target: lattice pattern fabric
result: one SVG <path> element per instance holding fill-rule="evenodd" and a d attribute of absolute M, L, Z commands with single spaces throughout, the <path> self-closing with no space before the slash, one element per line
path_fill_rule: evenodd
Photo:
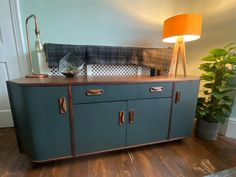
<path fill-rule="evenodd" d="M 132 65 L 92 65 L 90 73 L 94 76 L 99 75 L 110 75 L 108 76 L 117 75 L 139 75 L 150 75 L 150 69 L 147 67 L 141 67 L 141 70 L 139 74 L 138 70 L 138 66 Z M 50 75 L 55 76 L 62 75 L 59 71 L 59 69 L 57 68 L 51 68 Z M 80 76 L 85 75 L 87 74 L 86 69 L 86 67 L 84 67 L 78 75 Z"/>
<path fill-rule="evenodd" d="M 48 62 L 50 68 L 57 68 L 60 59 L 67 54 L 71 52 L 78 56 L 84 60 L 85 64 L 90 64 L 113 65 L 139 65 L 146 66 L 152 68 L 160 68 L 166 70 L 169 68 L 171 57 L 173 52 L 173 48 L 151 48 L 129 47 L 123 47 L 103 46 L 75 45 L 53 44 L 48 43 L 44 45 L 47 58 Z"/>
<path fill-rule="evenodd" d="M 50 73 L 50 75 L 54 76 L 58 76 L 63 75 L 59 72 L 59 68 L 51 68 Z"/>
<path fill-rule="evenodd" d="M 149 76 L 150 74 L 150 68 L 143 66 L 141 69 L 141 75 L 145 75 Z"/>
<path fill-rule="evenodd" d="M 138 67 L 133 65 L 92 65 L 92 75 L 137 75 L 138 73 Z"/>
<path fill-rule="evenodd" d="M 59 72 L 59 68 L 51 68 L 50 73 L 50 75 L 55 76 L 61 76 L 62 75 L 60 71 Z M 78 74 L 78 76 L 81 76 L 86 75 L 87 71 L 86 73 L 86 67 L 83 67 L 83 70 L 82 68 Z"/>

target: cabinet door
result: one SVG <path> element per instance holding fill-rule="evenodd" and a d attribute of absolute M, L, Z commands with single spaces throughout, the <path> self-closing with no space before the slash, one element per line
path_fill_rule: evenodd
<path fill-rule="evenodd" d="M 198 81 L 194 81 L 176 82 L 174 85 L 175 89 L 174 94 L 172 115 L 170 133 L 170 138 L 177 138 L 181 137 L 190 136 L 192 135 L 192 130 L 194 122 L 195 111 L 196 109 L 197 99 L 199 87 L 199 81 L 197 80 Z"/>
<path fill-rule="evenodd" d="M 75 129 L 76 133 L 77 153 L 79 154 L 83 154 L 111 149 L 117 148 L 125 146 L 125 137 L 126 123 L 122 122 L 126 116 L 127 102 L 107 102 L 105 103 L 98 103 L 82 104 L 74 105 Z"/>
<path fill-rule="evenodd" d="M 148 143 L 167 139 L 168 131 L 169 118 L 170 112 L 171 98 L 159 98 L 161 99 L 156 99 L 136 100 L 128 101 L 128 105 L 129 117 L 127 127 L 127 145 L 129 146 Z"/>
<path fill-rule="evenodd" d="M 17 117 L 19 121 L 25 121 L 25 127 L 19 127 L 21 130 L 28 134 L 28 139 L 22 140 L 25 143 L 29 143 L 30 150 L 29 150 L 33 160 L 38 161 L 46 160 L 60 157 L 69 156 L 71 155 L 70 134 L 69 119 L 69 115 L 68 111 L 62 114 L 60 113 L 59 98 L 64 97 L 66 102 L 64 104 L 68 107 L 68 100 L 67 87 L 22 87 L 24 101 L 23 102 L 24 112 L 21 117 Z"/>

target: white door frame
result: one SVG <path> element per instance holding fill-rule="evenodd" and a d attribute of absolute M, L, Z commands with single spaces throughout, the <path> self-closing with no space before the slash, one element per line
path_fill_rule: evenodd
<path fill-rule="evenodd" d="M 14 35 L 14 39 L 16 47 L 17 57 L 18 65 L 19 63 L 20 73 L 21 77 L 23 77 L 27 74 L 29 70 L 28 68 L 27 55 L 26 56 L 27 51 L 25 46 L 25 42 L 23 33 L 23 29 L 24 29 L 22 25 L 23 24 L 21 18 L 20 9 L 19 0 L 9 0 L 10 6 L 10 10 L 11 14 L 13 31 Z"/>
<path fill-rule="evenodd" d="M 3 106 L 3 110 L 1 107 L 0 114 L 0 127 L 9 127 L 13 126 L 12 117 L 10 112 L 11 112 L 8 100 L 7 99 L 7 91 L 5 85 L 5 81 L 8 80 L 14 79 L 18 77 L 24 77 L 28 71 L 28 67 L 26 53 L 25 43 L 24 39 L 23 30 L 24 28 L 22 27 L 20 11 L 19 0 L 5 0 L 4 3 L 5 5 L 1 8 L 8 8 L 6 9 L 1 9 L 4 10 L 2 11 L 7 13 L 7 18 L 5 22 L 3 23 L 7 22 L 7 26 L 4 27 L 4 33 L 2 33 L 3 37 L 4 35 L 4 40 L 0 39 L 0 44 L 4 42 L 4 46 L 1 46 L 3 50 L 3 55 L 1 55 L 0 66 L 1 64 L 1 69 L 4 69 L 0 71 L 4 73 L 4 75 L 1 79 L 1 89 L 3 85 L 4 90 L 0 90 L 4 93 L 3 98 L 6 102 L 2 102 Z M 12 56 L 10 56 L 9 61 L 6 57 L 10 54 L 9 51 L 12 49 L 6 46 L 8 45 L 14 48 L 12 52 Z M 5 44 L 6 41 L 9 36 L 9 43 Z M 7 55 L 5 56 L 4 52 L 7 52 Z M 9 27 L 9 34 L 7 31 Z M 1 37 L 1 33 L 0 36 Z"/>

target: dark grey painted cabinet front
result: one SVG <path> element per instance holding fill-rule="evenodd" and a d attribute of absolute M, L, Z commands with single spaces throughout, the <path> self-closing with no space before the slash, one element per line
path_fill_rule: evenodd
<path fill-rule="evenodd" d="M 167 139 L 168 132 L 169 118 L 170 112 L 171 98 L 161 98 L 159 99 L 154 99 L 136 100 L 132 100 L 128 101 L 128 106 L 129 114 L 132 115 L 133 113 L 133 121 L 130 122 L 130 118 L 129 116 L 127 127 L 127 145 L 129 146 L 148 143 L 154 142 Z"/>
<path fill-rule="evenodd" d="M 195 112 L 196 108 L 198 91 L 199 87 L 199 81 L 189 81 L 187 82 L 178 82 L 174 83 L 174 93 L 175 99 L 173 99 L 173 106 L 171 122 L 170 129 L 170 138 L 178 138 L 182 137 L 191 136 L 193 128 Z M 176 98 L 179 97 L 179 99 Z"/>
<path fill-rule="evenodd" d="M 75 129 L 76 135 L 77 153 L 80 154 L 88 153 L 105 150 L 123 147 L 125 146 L 125 142 L 126 126 L 125 122 L 120 125 L 120 115 L 122 111 L 125 114 L 127 107 L 125 102 L 107 102 L 105 103 L 96 103 L 82 104 L 74 105 Z"/>
<path fill-rule="evenodd" d="M 157 81 L 134 84 L 125 83 L 119 84 L 98 84 L 54 86 L 50 85 L 42 86 L 23 86 L 13 83 L 8 82 L 8 91 L 20 150 L 29 154 L 33 161 L 42 161 L 54 159 L 62 157 L 72 157 L 76 155 L 80 155 L 134 146 L 190 136 L 192 132 L 193 121 L 195 112 L 199 85 L 199 80 L 183 80 L 159 82 Z M 67 109 L 64 113 L 60 112 L 61 108 L 58 101 L 64 96 Z"/>
<path fill-rule="evenodd" d="M 15 110 L 13 114 L 15 124 L 17 127 L 17 131 L 21 148 L 29 154 L 34 161 L 40 161 L 57 158 L 68 156 L 71 156 L 70 128 L 69 123 L 69 113 L 60 114 L 59 109 L 59 105 L 58 101 L 61 97 L 65 97 L 68 101 L 67 87 L 20 87 L 12 85 L 9 89 L 11 92 L 10 96 L 11 98 L 12 106 Z"/>
<path fill-rule="evenodd" d="M 77 154 L 84 154 L 99 151 L 124 147 L 129 146 L 154 142 L 167 139 L 168 131 L 171 98 L 162 98 L 160 99 L 134 100 L 119 102 L 94 103 L 82 104 L 74 105 L 75 125 L 77 149 Z M 120 113 L 123 112 L 124 116 L 124 121 L 121 125 L 120 118 Z M 133 113 L 133 119 L 131 123 L 131 110 Z"/>

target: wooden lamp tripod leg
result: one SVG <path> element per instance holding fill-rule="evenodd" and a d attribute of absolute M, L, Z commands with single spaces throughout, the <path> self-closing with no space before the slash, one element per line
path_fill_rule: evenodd
<path fill-rule="evenodd" d="M 186 77 L 186 57 L 185 44 L 183 41 L 180 45 L 180 52 L 182 56 L 181 55 L 183 67 L 184 77 Z"/>
<path fill-rule="evenodd" d="M 175 44 L 175 45 L 171 61 L 169 72 L 169 76 L 176 76 L 177 74 L 178 65 L 178 61 L 180 49 L 180 45 L 177 41 Z"/>
<path fill-rule="evenodd" d="M 179 60 L 181 57 L 183 66 L 184 77 L 186 77 L 186 60 L 185 45 L 184 41 L 179 41 L 181 42 L 176 42 L 173 53 L 170 66 L 169 72 L 169 76 L 177 76 L 178 66 Z"/>

